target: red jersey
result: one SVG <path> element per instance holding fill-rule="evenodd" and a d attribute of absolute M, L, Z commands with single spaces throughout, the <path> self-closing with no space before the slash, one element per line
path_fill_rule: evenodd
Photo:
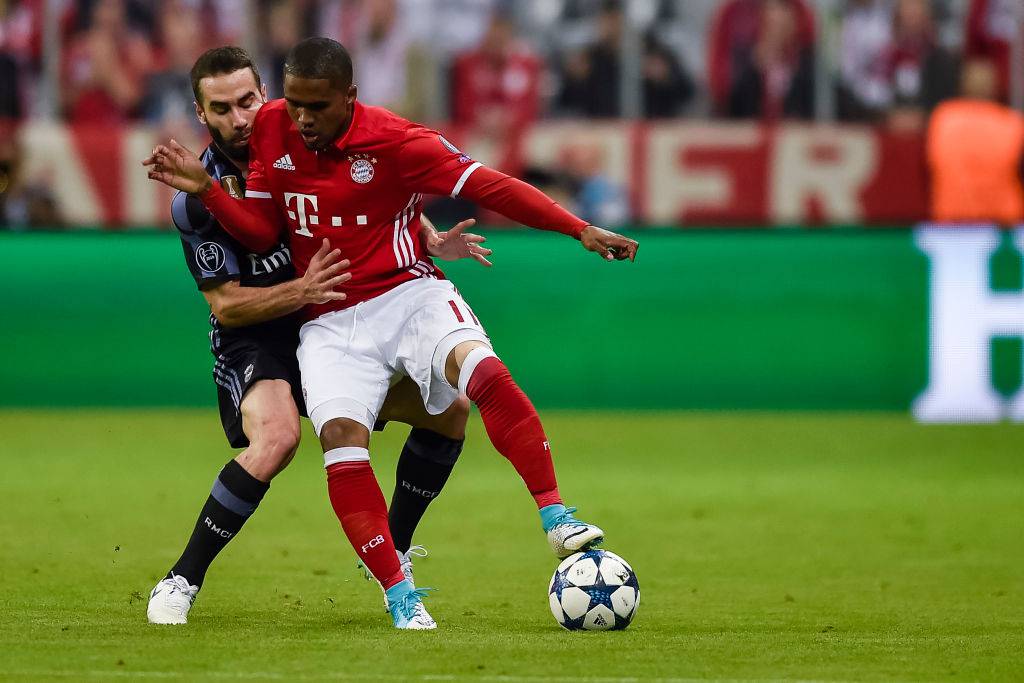
<path fill-rule="evenodd" d="M 351 123 L 343 136 L 320 151 L 308 150 L 281 99 L 265 104 L 257 114 L 250 139 L 250 161 L 244 202 L 231 199 L 216 183 L 200 197 L 224 228 L 252 249 L 274 241 L 286 225 L 296 271 L 301 277 L 325 237 L 351 262 L 352 279 L 342 287 L 348 297 L 343 301 L 311 306 L 305 311 L 310 319 L 332 310 L 339 310 L 379 295 L 409 280 L 426 277 L 444 278 L 427 254 L 420 238 L 422 194 L 461 195 L 518 221 L 578 237 L 587 223 L 571 215 L 534 188 L 476 163 L 437 132 L 401 118 L 386 109 L 355 103 Z"/>
<path fill-rule="evenodd" d="M 356 103 L 347 133 L 321 151 L 308 150 L 281 99 L 263 106 L 257 115 L 250 140 L 250 162 L 245 197 L 272 198 L 287 226 L 295 269 L 302 275 L 325 237 L 351 261 L 352 280 L 345 286 L 346 300 L 313 307 L 309 317 L 375 297 L 404 282 L 419 277 L 444 277 L 426 253 L 420 238 L 421 193 L 453 194 L 462 176 L 475 170 L 473 162 L 435 132 L 401 119 L 387 110 Z"/>

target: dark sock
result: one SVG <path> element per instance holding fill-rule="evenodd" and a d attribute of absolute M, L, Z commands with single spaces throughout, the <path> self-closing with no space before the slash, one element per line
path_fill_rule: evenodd
<path fill-rule="evenodd" d="M 411 545 L 413 533 L 428 506 L 440 493 L 450 475 L 462 449 L 464 441 L 451 439 L 429 430 L 416 428 L 411 430 L 399 459 L 396 472 L 396 484 L 389 511 L 389 525 L 396 549 L 406 553 Z"/>
<path fill-rule="evenodd" d="M 191 536 L 183 553 L 168 575 L 175 574 L 183 576 L 193 585 L 201 586 L 210 565 L 216 556 L 238 532 L 248 518 L 256 509 L 270 485 L 255 478 L 247 472 L 235 460 L 231 460 L 223 468 L 215 481 L 210 495 L 202 509 Z"/>

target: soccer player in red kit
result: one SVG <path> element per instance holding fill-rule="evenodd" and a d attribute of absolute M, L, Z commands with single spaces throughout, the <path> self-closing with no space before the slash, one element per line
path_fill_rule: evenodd
<path fill-rule="evenodd" d="M 549 445 L 536 411 L 497 355 L 473 311 L 431 261 L 418 240 L 422 194 L 462 196 L 520 223 L 569 235 L 607 260 L 634 259 L 638 243 L 584 222 L 532 187 L 473 161 L 438 133 L 382 109 L 357 103 L 350 55 L 337 41 L 312 37 L 297 44 L 285 60 L 284 99 L 272 101 L 259 110 L 250 140 L 250 164 L 245 200 L 234 200 L 211 180 L 195 155 L 173 141 L 154 149 L 149 177 L 198 195 L 225 229 L 255 251 L 267 248 L 287 230 L 296 270 L 301 275 L 324 237 L 352 263 L 344 300 L 306 308 L 298 355 L 307 407 L 324 451 L 330 500 L 345 532 L 360 558 L 384 588 L 396 628 L 436 628 L 422 604 L 423 593 L 403 580 L 388 530 L 386 504 L 369 463 L 369 434 L 386 392 L 396 377 L 407 376 L 417 383 L 429 414 L 441 412 L 463 392 L 477 405 L 491 442 L 515 467 L 535 500 L 551 547 L 560 558 L 602 541 L 603 530 L 575 518 L 559 496 Z"/>

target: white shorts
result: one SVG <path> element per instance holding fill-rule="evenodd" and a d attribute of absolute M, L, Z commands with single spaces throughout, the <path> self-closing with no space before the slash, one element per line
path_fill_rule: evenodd
<path fill-rule="evenodd" d="M 343 310 L 327 313 L 301 326 L 297 355 L 307 410 L 318 437 L 324 424 L 335 418 L 349 418 L 372 430 L 390 387 L 403 376 L 409 376 L 419 386 L 426 410 L 431 414 L 443 413 L 457 398 L 460 391 L 448 383 L 444 375 L 444 367 L 451 350 L 462 342 L 474 340 L 490 345 L 490 341 L 475 315 L 450 281 L 424 278 L 409 281 L 379 296 Z"/>

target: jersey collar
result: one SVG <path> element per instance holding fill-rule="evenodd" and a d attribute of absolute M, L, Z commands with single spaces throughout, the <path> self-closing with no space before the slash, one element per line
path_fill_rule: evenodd
<path fill-rule="evenodd" d="M 206 151 L 210 155 L 210 159 L 224 167 L 226 174 L 244 176 L 244 172 L 238 168 L 230 157 L 212 140 Z M 206 159 L 200 159 L 205 162 Z"/>
<path fill-rule="evenodd" d="M 342 151 L 346 148 L 351 137 L 359 122 L 360 117 L 363 106 L 358 100 L 354 102 L 352 118 L 350 122 L 349 126 L 344 135 L 337 139 L 332 145 L 339 151 Z"/>

